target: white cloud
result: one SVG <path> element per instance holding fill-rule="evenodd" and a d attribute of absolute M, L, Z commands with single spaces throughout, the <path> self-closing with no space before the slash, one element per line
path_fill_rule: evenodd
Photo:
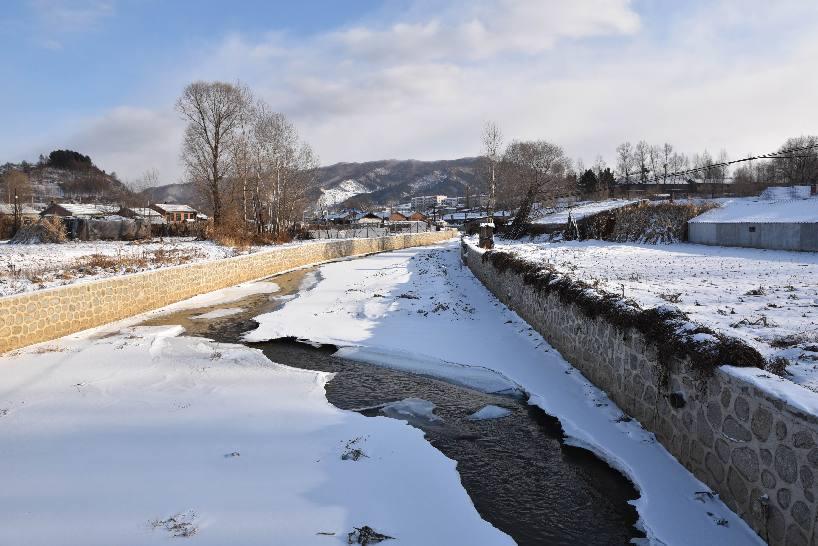
<path fill-rule="evenodd" d="M 77 150 L 89 155 L 97 165 L 110 171 L 116 171 L 123 180 L 131 180 L 141 176 L 148 170 L 155 169 L 160 173 L 160 182 L 164 184 L 178 182 L 181 172 L 178 160 L 179 150 L 184 128 L 182 123 L 173 111 L 162 112 L 146 109 L 122 107 L 112 110 L 88 122 L 66 141 L 66 147 Z"/>
<path fill-rule="evenodd" d="M 646 21 L 628 1 L 585 0 L 581 2 L 486 0 L 448 2 L 445 7 L 419 0 L 405 13 L 387 20 L 371 21 L 304 39 L 277 32 L 256 39 L 237 33 L 228 34 L 194 60 L 186 59 L 174 73 L 156 77 L 166 89 L 168 81 L 182 83 L 198 79 L 241 80 L 293 119 L 325 163 L 395 158 L 437 159 L 473 155 L 479 152 L 479 130 L 484 119 L 496 119 L 510 138 L 544 138 L 559 143 L 574 157 L 583 156 L 588 164 L 600 152 L 612 161 L 615 145 L 624 140 L 670 141 L 685 152 L 726 149 L 734 155 L 775 149 L 787 136 L 818 132 L 811 113 L 818 76 L 810 67 L 818 54 L 818 39 L 812 31 L 818 15 L 817 5 L 789 0 L 780 3 L 727 1 L 677 7 L 674 16 Z M 182 131 L 171 105 L 176 96 L 154 97 L 153 102 L 167 105 L 167 111 L 122 108 L 100 116 L 70 140 L 105 166 L 132 178 L 150 168 L 158 168 L 164 181 L 175 181 L 181 173 L 178 160 Z"/>

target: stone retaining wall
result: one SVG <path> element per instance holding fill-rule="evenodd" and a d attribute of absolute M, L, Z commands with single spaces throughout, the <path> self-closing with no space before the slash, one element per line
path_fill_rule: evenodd
<path fill-rule="evenodd" d="M 660 366 L 655 346 L 634 328 L 619 328 L 602 318 L 591 318 L 573 303 L 563 303 L 555 293 L 544 294 L 526 283 L 522 275 L 511 270 L 501 271 L 483 258 L 483 252 L 468 245 L 464 249 L 464 259 L 475 276 L 505 304 L 519 314 L 573 365 L 614 400 L 623 411 L 640 421 L 675 457 L 772 545 L 818 545 L 818 527 L 816 523 L 818 456 L 818 419 L 770 393 L 721 368 L 708 375 L 692 368 L 689 361 L 677 359 L 668 366 Z"/>
<path fill-rule="evenodd" d="M 433 244 L 453 237 L 455 232 L 448 230 L 374 238 L 310 242 L 299 245 L 286 246 L 221 260 L 190 264 L 75 284 L 0 298 L 0 353 L 36 343 L 46 341 L 155 309 L 204 293 L 268 276 L 301 266 L 347 257 Z"/>

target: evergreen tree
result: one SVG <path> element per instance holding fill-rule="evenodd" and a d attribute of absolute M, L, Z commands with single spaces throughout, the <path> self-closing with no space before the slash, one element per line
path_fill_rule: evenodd
<path fill-rule="evenodd" d="M 599 181 L 595 173 L 591 169 L 587 169 L 582 175 L 579 180 L 579 187 L 580 193 L 584 194 L 588 194 L 595 193 L 598 189 L 598 185 Z"/>
<path fill-rule="evenodd" d="M 601 189 L 606 189 L 612 197 L 616 187 L 616 181 L 613 173 L 609 167 L 600 172 L 598 183 L 598 187 Z"/>

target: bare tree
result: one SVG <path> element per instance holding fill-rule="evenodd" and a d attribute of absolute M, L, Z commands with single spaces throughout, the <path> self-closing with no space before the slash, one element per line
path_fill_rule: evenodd
<path fill-rule="evenodd" d="M 271 111 L 267 105 L 260 101 L 255 110 L 252 147 L 254 183 L 252 189 L 252 201 L 254 212 L 254 221 L 260 231 L 267 229 L 275 236 L 279 236 L 289 229 L 300 216 L 306 205 L 306 195 L 313 183 L 318 160 L 309 145 L 301 141 L 293 124 L 282 114 Z"/>
<path fill-rule="evenodd" d="M 818 136 L 801 136 L 788 139 L 778 152 L 783 152 L 781 157 L 774 160 L 775 175 L 784 182 L 795 185 L 813 184 L 818 180 Z"/>
<path fill-rule="evenodd" d="M 641 184 L 647 183 L 648 175 L 650 170 L 648 166 L 650 159 L 651 147 L 646 141 L 642 140 L 636 144 L 634 151 L 634 159 L 639 171 L 639 180 Z"/>
<path fill-rule="evenodd" d="M 651 173 L 655 179 L 658 175 L 661 161 L 662 153 L 660 147 L 656 145 L 651 145 L 648 150 L 648 154 L 649 162 Z"/>
<path fill-rule="evenodd" d="M 519 236 L 528 220 L 535 201 L 549 202 L 570 192 L 574 188 L 568 188 L 565 175 L 570 162 L 565 156 L 561 147 L 547 141 L 514 141 L 506 149 L 500 167 L 502 174 L 501 180 L 506 187 L 507 195 L 516 196 L 519 205 L 511 229 L 512 236 Z"/>
<path fill-rule="evenodd" d="M 494 121 L 487 121 L 483 126 L 483 133 L 480 139 L 483 145 L 483 160 L 486 165 L 486 171 L 489 190 L 489 200 L 486 215 L 490 224 L 494 223 L 494 209 L 497 203 L 497 165 L 500 161 L 500 150 L 503 145 L 503 135 L 500 131 L 500 127 Z M 494 245 L 494 230 L 487 227 L 488 231 L 488 236 L 486 240 L 483 244 L 486 248 L 492 248 Z"/>
<path fill-rule="evenodd" d="M 632 169 L 634 165 L 634 159 L 632 146 L 630 142 L 624 142 L 618 146 L 616 150 L 617 154 L 617 170 L 621 178 L 624 178 L 626 184 L 630 184 L 631 179 L 630 177 Z"/>
<path fill-rule="evenodd" d="M 224 221 L 223 198 L 223 186 L 228 183 L 231 169 L 233 148 L 236 143 L 238 130 L 249 104 L 248 92 L 241 87 L 227 83 L 198 81 L 187 86 L 176 104 L 176 109 L 187 123 L 182 155 L 188 177 L 196 184 L 204 189 L 212 207 L 214 224 L 218 226 Z"/>
<path fill-rule="evenodd" d="M 13 223 L 12 232 L 16 233 L 22 225 L 24 203 L 32 198 L 33 192 L 29 176 L 25 172 L 15 169 L 11 169 L 4 174 L 1 180 L 3 193 L 12 207 L 12 211 Z"/>
<path fill-rule="evenodd" d="M 483 157 L 487 168 L 489 192 L 488 209 L 488 215 L 489 219 L 493 218 L 493 214 L 496 206 L 496 170 L 501 157 L 502 135 L 498 125 L 492 121 L 488 121 L 484 124 L 481 138 Z"/>
<path fill-rule="evenodd" d="M 663 184 L 667 184 L 668 180 L 669 168 L 672 172 L 672 165 L 673 147 L 671 144 L 666 142 L 663 145 L 661 149 L 662 160 L 663 178 Z"/>

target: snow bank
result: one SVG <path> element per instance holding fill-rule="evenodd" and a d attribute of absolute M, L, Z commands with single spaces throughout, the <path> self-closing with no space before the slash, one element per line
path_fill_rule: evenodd
<path fill-rule="evenodd" d="M 422 373 L 450 380 L 453 371 L 491 370 L 509 384 L 520 385 L 531 395 L 530 401 L 559 419 L 570 443 L 588 448 L 618 468 L 634 482 L 642 496 L 634 503 L 641 517 L 640 523 L 652 540 L 666 544 L 761 544 L 760 538 L 719 500 L 696 494 L 708 489 L 682 466 L 636 422 L 621 420 L 622 413 L 604 394 L 583 377 L 518 316 L 503 306 L 461 264 L 457 241 L 431 248 L 410 249 L 321 266 L 321 281 L 309 292 L 285 304 L 281 310 L 257 317 L 260 327 L 247 338 L 259 341 L 286 335 L 352 347 L 343 356 L 393 365 L 395 354 L 405 363 L 411 354 L 411 366 L 423 365 Z M 723 518 L 728 525 L 716 524 Z"/>
<path fill-rule="evenodd" d="M 42 545 L 168 544 L 173 537 L 191 536 L 194 544 L 339 544 L 353 528 L 368 525 L 407 544 L 513 544 L 509 538 L 481 519 L 462 487 L 454 463 L 425 442 L 422 432 L 394 419 L 367 417 L 335 408 L 325 400 L 324 385 L 332 375 L 293 369 L 270 362 L 257 350 L 180 336 L 181 327 L 143 327 L 111 332 L 94 340 L 68 338 L 0 357 L 0 373 L 4 377 L 0 407 L 0 461 L 4 483 L 0 495 L 0 544 Z M 367 456 L 355 460 L 341 458 L 352 443 Z"/>
<path fill-rule="evenodd" d="M 625 244 L 596 241 L 546 243 L 518 243 L 497 239 L 496 248 L 512 252 L 528 260 L 550 265 L 558 271 L 612 293 L 623 294 L 645 308 L 657 307 L 671 303 L 697 322 L 730 336 L 740 338 L 768 358 L 782 356 L 791 360 L 792 381 L 818 392 L 818 352 L 809 350 L 818 346 L 818 292 L 818 254 L 814 253 L 719 247 L 690 244 L 651 245 Z"/>

